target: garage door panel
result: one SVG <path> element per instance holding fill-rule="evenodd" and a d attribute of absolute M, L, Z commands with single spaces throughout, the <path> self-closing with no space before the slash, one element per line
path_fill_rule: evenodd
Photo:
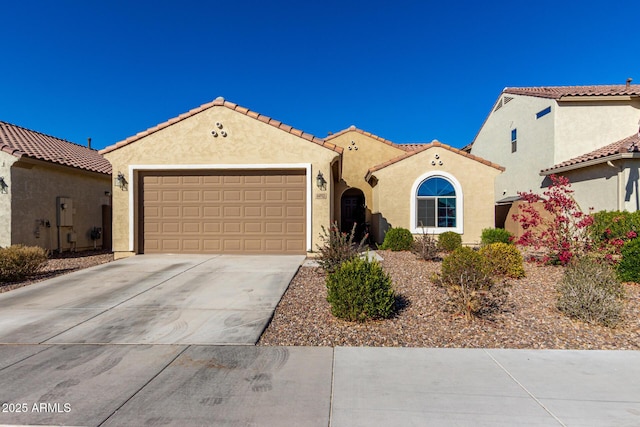
<path fill-rule="evenodd" d="M 288 201 L 299 202 L 303 202 L 305 198 L 305 196 L 304 191 L 300 190 L 287 190 L 285 193 L 287 202 Z"/>
<path fill-rule="evenodd" d="M 281 206 L 266 206 L 265 209 L 265 217 L 268 218 L 282 218 L 283 216 L 283 207 Z"/>
<path fill-rule="evenodd" d="M 254 190 L 244 190 L 243 199 L 246 202 L 263 202 L 263 191 L 260 189 L 256 189 Z"/>
<path fill-rule="evenodd" d="M 163 202 L 179 202 L 180 200 L 180 192 L 177 190 L 166 190 L 161 193 L 162 194 L 161 198 Z"/>
<path fill-rule="evenodd" d="M 285 180 L 283 176 L 266 176 L 264 181 L 268 186 L 268 184 L 275 185 L 281 185 L 285 183 Z"/>
<path fill-rule="evenodd" d="M 223 190 L 223 195 L 222 200 L 225 202 L 237 202 L 241 200 L 242 200 L 242 194 L 240 190 L 225 190 L 224 192 Z"/>
<path fill-rule="evenodd" d="M 268 202 L 281 202 L 284 200 L 284 196 L 282 191 L 280 190 L 265 190 L 264 193 L 265 201 Z"/>
<path fill-rule="evenodd" d="M 287 223 L 286 226 L 286 233 L 288 234 L 292 234 L 296 235 L 300 234 L 304 232 L 304 224 L 302 223 Z"/>
<path fill-rule="evenodd" d="M 201 250 L 201 241 L 198 239 L 181 239 L 182 241 L 182 251 L 193 251 L 200 252 Z"/>
<path fill-rule="evenodd" d="M 218 206 L 204 206 L 203 209 L 204 218 L 220 218 L 221 216 L 221 208 Z"/>
<path fill-rule="evenodd" d="M 257 171 L 224 171 L 190 172 L 186 171 L 148 172 L 142 173 L 142 247 L 144 252 L 225 253 L 306 253 L 306 181 L 304 171 Z"/>
<path fill-rule="evenodd" d="M 226 234 L 230 234 L 241 233 L 242 229 L 242 224 L 239 222 L 224 222 L 223 225 L 223 233 Z"/>
<path fill-rule="evenodd" d="M 179 185 L 181 182 L 180 177 L 174 176 L 163 176 L 162 178 L 161 176 L 160 184 L 164 186 L 175 185 Z"/>
<path fill-rule="evenodd" d="M 286 216 L 290 218 L 301 219 L 299 218 L 304 218 L 304 207 L 291 206 L 287 206 L 286 209 Z"/>
<path fill-rule="evenodd" d="M 263 232 L 263 226 L 262 222 L 245 222 L 244 225 L 244 233 L 247 234 L 262 234 Z"/>
<path fill-rule="evenodd" d="M 183 226 L 183 233 L 201 233 L 203 224 L 202 223 L 186 222 L 182 224 Z"/>
<path fill-rule="evenodd" d="M 185 218 L 200 218 L 201 216 L 201 207 L 199 206 L 183 206 L 182 209 L 182 217 Z"/>
<path fill-rule="evenodd" d="M 263 215 L 263 210 L 262 206 L 245 206 L 244 209 L 244 217 L 247 218 L 261 218 Z"/>
<path fill-rule="evenodd" d="M 180 232 L 180 224 L 176 222 L 165 222 L 161 223 L 161 229 L 163 234 L 169 234 L 171 233 L 176 234 Z"/>
<path fill-rule="evenodd" d="M 223 184 L 227 185 L 234 184 L 241 184 L 242 182 L 242 176 L 238 175 L 224 175 L 222 180 Z"/>
<path fill-rule="evenodd" d="M 281 222 L 265 222 L 265 232 L 268 234 L 279 233 L 283 233 L 284 231 L 285 224 Z"/>
<path fill-rule="evenodd" d="M 165 218 L 176 218 L 180 217 L 180 207 L 178 206 L 166 206 L 161 208 L 161 216 Z"/>
<path fill-rule="evenodd" d="M 260 175 L 252 175 L 254 176 L 249 175 L 244 177 L 244 183 L 247 184 L 256 184 L 260 185 L 263 184 L 263 177 Z"/>
<path fill-rule="evenodd" d="M 182 197 L 184 202 L 188 202 L 193 203 L 202 201 L 202 196 L 201 191 L 197 190 L 186 190 L 182 192 Z"/>
<path fill-rule="evenodd" d="M 223 206 L 223 217 L 228 219 L 232 219 L 236 218 L 241 217 L 241 207 L 239 206 Z"/>
<path fill-rule="evenodd" d="M 202 190 L 203 201 L 206 202 L 219 202 L 221 199 L 221 192 L 218 190 L 204 190 L 203 192 Z"/>
<path fill-rule="evenodd" d="M 222 223 L 220 222 L 206 222 L 204 223 L 203 224 L 203 230 L 205 234 L 219 234 L 221 231 L 222 227 Z"/>

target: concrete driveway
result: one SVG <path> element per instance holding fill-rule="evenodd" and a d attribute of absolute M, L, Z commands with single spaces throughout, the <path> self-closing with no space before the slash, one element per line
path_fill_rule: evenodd
<path fill-rule="evenodd" d="M 6 293 L 0 294 L 0 344 L 202 344 L 206 345 L 237 344 L 255 344 L 272 315 L 273 311 L 305 256 L 162 255 L 145 255 L 125 259 L 94 267 Z"/>
<path fill-rule="evenodd" d="M 0 425 L 52 425 L 125 426 L 136 425 L 309 426 L 320 427 L 410 425 L 462 426 L 639 426 L 640 418 L 640 351 L 538 351 L 534 350 L 305 347 L 259 347 L 253 346 L 293 275 L 303 257 L 139 256 L 64 276 L 0 295 Z"/>

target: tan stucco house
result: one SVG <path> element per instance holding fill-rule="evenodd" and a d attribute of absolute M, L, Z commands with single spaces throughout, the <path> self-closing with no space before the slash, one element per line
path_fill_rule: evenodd
<path fill-rule="evenodd" d="M 414 232 L 438 233 L 451 230 L 462 234 L 465 242 L 472 243 L 479 241 L 481 228 L 493 226 L 493 180 L 503 171 L 500 166 L 437 142 L 426 144 L 396 144 L 352 126 L 322 139 L 220 98 L 102 150 L 113 167 L 113 246 L 117 257 L 140 253 L 305 253 L 314 251 L 320 243 L 321 229 L 336 221 L 344 231 L 350 229 L 354 222 L 369 224 L 373 239 L 380 242 L 389 226 L 409 228 Z"/>
<path fill-rule="evenodd" d="M 511 205 L 518 197 L 518 192 L 542 192 L 550 183 L 548 176 L 552 174 L 564 175 L 570 179 L 576 200 L 583 210 L 638 210 L 640 206 L 638 192 L 640 157 L 638 146 L 638 129 L 640 122 L 640 85 L 632 85 L 630 80 L 625 85 L 567 86 L 505 88 L 496 101 L 470 147 L 470 153 L 503 165 L 506 171 L 495 179 L 496 225 L 500 226 L 509 220 Z"/>
<path fill-rule="evenodd" d="M 91 249 L 110 245 L 110 213 L 111 167 L 108 161 L 95 150 L 15 125 L 0 121 L 0 218 L 0 248 L 16 244 L 42 247 L 49 250 L 62 251 Z"/>

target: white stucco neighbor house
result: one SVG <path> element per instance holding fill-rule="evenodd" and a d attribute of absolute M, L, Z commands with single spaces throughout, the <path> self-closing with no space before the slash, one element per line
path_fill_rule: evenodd
<path fill-rule="evenodd" d="M 629 78 L 626 85 L 575 86 L 505 88 L 496 101 L 470 147 L 470 153 L 506 167 L 505 172 L 495 178 L 496 227 L 503 227 L 512 203 L 518 199 L 518 191 L 542 192 L 550 183 L 548 176 L 554 174 L 568 177 L 575 191 L 574 197 L 584 211 L 592 208 L 596 211 L 607 210 L 623 210 L 634 211 L 640 208 L 638 189 L 640 161 L 639 137 L 640 111 L 640 85 L 632 85 Z"/>

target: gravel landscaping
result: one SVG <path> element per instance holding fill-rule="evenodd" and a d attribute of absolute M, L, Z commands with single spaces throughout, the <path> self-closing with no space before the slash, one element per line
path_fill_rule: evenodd
<path fill-rule="evenodd" d="M 301 267 L 279 304 L 272 320 L 257 345 L 316 346 L 385 346 L 552 349 L 627 349 L 640 350 L 640 284 L 626 284 L 625 320 L 614 329 L 592 325 L 569 319 L 556 309 L 557 294 L 554 288 L 562 276 L 563 268 L 556 266 L 540 266 L 534 263 L 525 263 L 526 278 L 510 281 L 509 296 L 506 306 L 489 317 L 468 322 L 462 316 L 446 311 L 444 290 L 433 284 L 429 278 L 440 271 L 440 262 L 427 262 L 419 260 L 410 252 L 377 251 L 383 258 L 382 265 L 392 278 L 402 306 L 396 316 L 388 320 L 359 323 L 346 322 L 332 317 L 326 298 L 325 273 L 317 267 Z M 55 254 L 38 274 L 25 281 L 0 284 L 0 293 L 84 268 L 113 261 L 113 253 L 104 251 Z"/>
<path fill-rule="evenodd" d="M 64 252 L 60 254 L 54 253 L 47 262 L 45 266 L 38 273 L 26 280 L 17 282 L 0 282 L 0 293 L 8 291 L 68 273 L 78 270 L 113 261 L 113 254 L 109 251 L 95 250 L 97 251 L 69 252 Z"/>
<path fill-rule="evenodd" d="M 542 266 L 532 263 L 525 264 L 526 278 L 510 281 L 509 296 L 506 306 L 489 317 L 469 322 L 462 317 L 446 310 L 444 290 L 433 284 L 429 279 L 440 270 L 440 262 L 422 262 L 409 252 L 379 251 L 384 269 L 393 279 L 395 290 L 404 305 L 393 319 L 360 323 L 347 322 L 332 317 L 326 298 L 325 274 L 320 268 L 301 267 L 279 304 L 271 322 L 259 341 L 259 345 L 312 346 L 385 346 L 543 349 L 640 349 L 640 284 L 625 284 L 626 298 L 624 321 L 613 329 L 588 324 L 568 318 L 556 309 L 557 294 L 554 288 L 562 276 L 563 268 L 556 266 Z"/>

